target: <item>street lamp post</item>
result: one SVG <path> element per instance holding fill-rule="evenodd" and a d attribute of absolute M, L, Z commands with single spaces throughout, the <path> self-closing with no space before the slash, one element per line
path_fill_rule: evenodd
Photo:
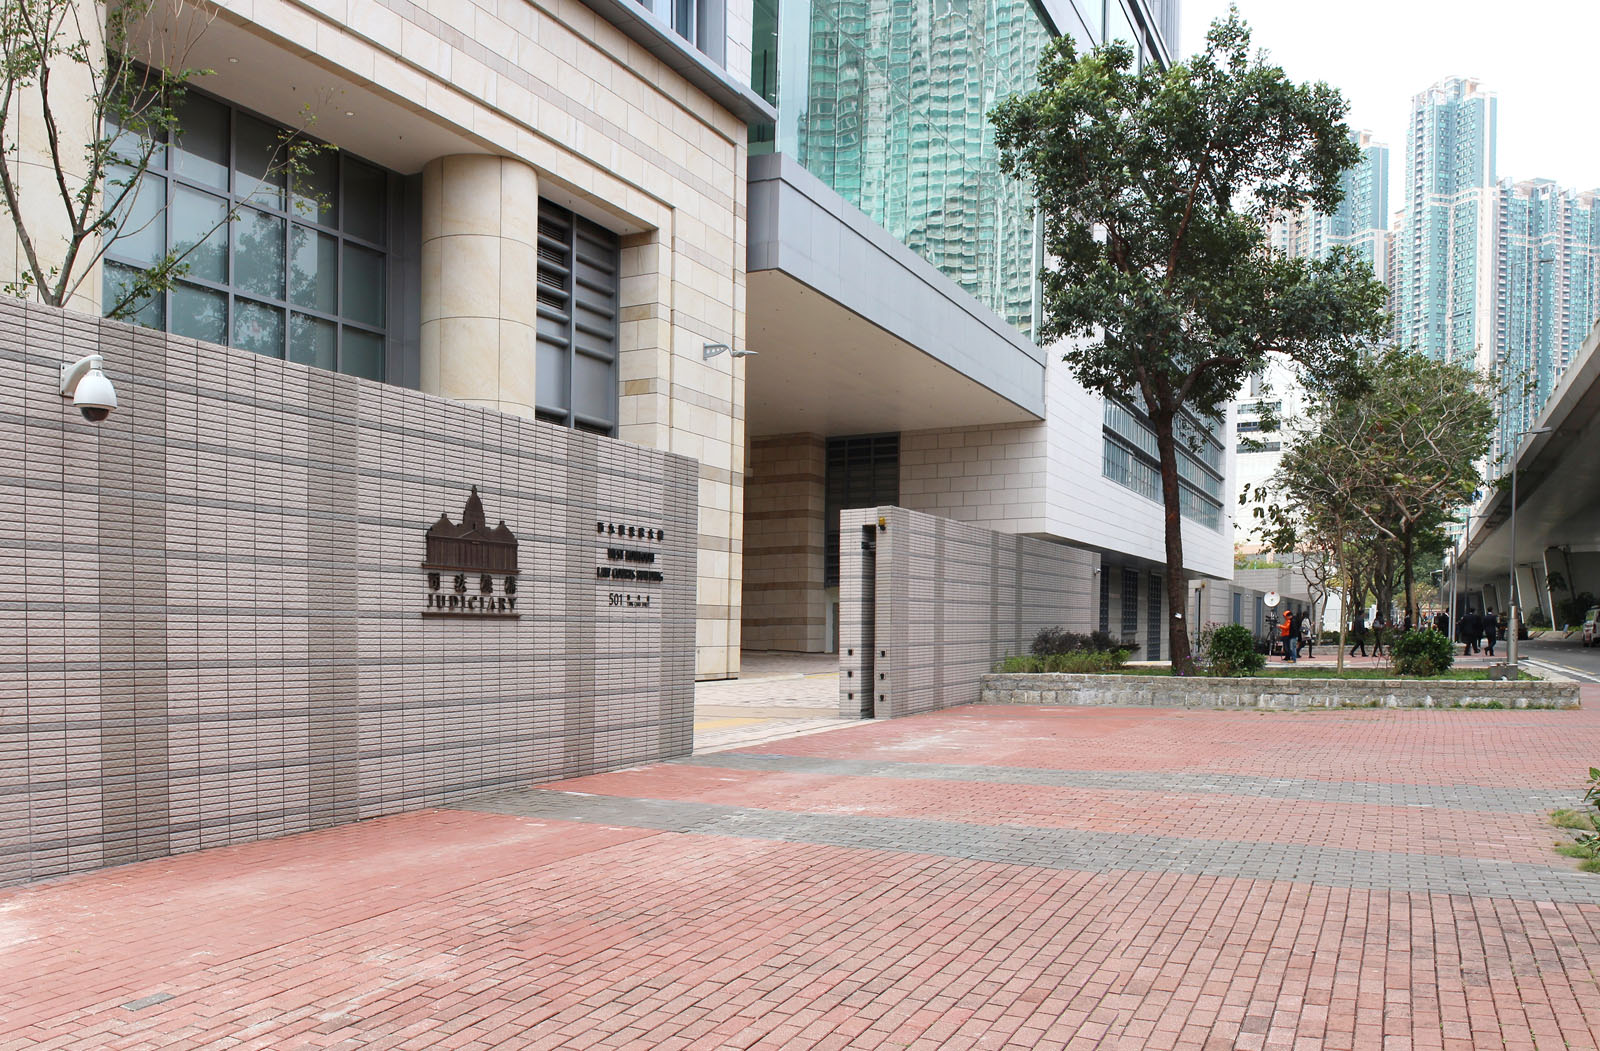
<path fill-rule="evenodd" d="M 1510 543 L 1508 559 L 1509 573 L 1508 599 L 1509 603 L 1508 622 L 1508 663 L 1514 678 L 1518 663 L 1518 645 L 1520 605 L 1516 577 L 1516 531 L 1518 463 L 1521 438 L 1535 434 L 1550 433 L 1554 428 L 1544 427 L 1522 431 L 1517 436 L 1517 445 L 1513 450 L 1510 522 Z"/>
<path fill-rule="evenodd" d="M 1464 593 L 1460 578 L 1464 551 L 1470 536 L 1470 523 L 1473 516 L 1469 509 L 1465 515 L 1462 533 L 1458 543 L 1452 548 L 1451 575 L 1451 594 L 1448 624 L 1452 638 L 1459 635 L 1458 621 L 1460 616 L 1459 596 Z"/>

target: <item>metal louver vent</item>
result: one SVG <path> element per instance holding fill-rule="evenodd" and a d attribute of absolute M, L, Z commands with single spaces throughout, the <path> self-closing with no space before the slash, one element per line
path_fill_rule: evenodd
<path fill-rule="evenodd" d="M 617 235 L 547 201 L 540 200 L 537 290 L 538 319 L 537 410 L 540 419 L 601 434 L 614 435 L 617 421 L 617 345 L 619 302 L 620 240 Z"/>

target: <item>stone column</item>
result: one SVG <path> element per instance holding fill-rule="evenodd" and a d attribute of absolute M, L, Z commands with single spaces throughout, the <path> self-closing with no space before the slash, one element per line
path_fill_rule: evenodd
<path fill-rule="evenodd" d="M 420 333 L 421 387 L 425 392 L 530 418 L 535 415 L 536 311 L 538 185 L 534 169 L 518 160 L 490 155 L 451 155 L 430 161 L 424 169 L 421 259 Z"/>
<path fill-rule="evenodd" d="M 36 82 L 19 91 L 13 102 L 4 157 L 18 188 L 20 219 L 44 268 L 61 266 L 72 234 L 58 183 L 57 165 L 50 152 L 44 106 Z M 74 192 L 87 182 L 88 170 L 83 153 L 96 134 L 91 96 L 95 88 L 90 66 L 59 55 L 51 64 L 49 109 L 59 135 L 59 162 L 69 190 Z M 65 17 L 56 43 L 65 48 L 81 44 L 90 56 L 103 55 L 105 47 L 101 8 L 97 4 L 79 3 L 75 12 Z M 80 287 L 63 305 L 69 309 L 93 315 L 101 313 L 102 281 L 99 264 L 87 265 L 101 246 L 96 238 L 82 244 L 73 267 L 73 275 L 85 275 Z M 0 221 L 0 283 L 20 281 L 29 268 L 17 231 L 18 220 L 7 214 Z M 39 301 L 37 290 L 29 298 Z"/>

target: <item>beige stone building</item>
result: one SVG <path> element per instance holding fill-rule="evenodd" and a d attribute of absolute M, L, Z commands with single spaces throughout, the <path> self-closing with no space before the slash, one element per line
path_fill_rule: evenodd
<path fill-rule="evenodd" d="M 586 4 L 577 0 L 226 1 L 205 12 L 157 6 L 151 28 L 160 47 L 187 40 L 186 64 L 216 71 L 198 78 L 181 114 L 182 136 L 157 150 L 123 231 L 68 308 L 94 314 L 127 274 L 167 252 L 192 248 L 187 275 L 136 317 L 152 327 L 381 380 L 520 416 L 542 419 L 693 457 L 700 465 L 698 670 L 709 678 L 737 672 L 744 459 L 744 360 L 729 354 L 706 357 L 706 346 L 744 347 L 747 125 L 772 119 L 772 109 L 727 70 L 748 70 L 749 12 L 694 10 L 690 20 L 656 17 L 630 2 Z M 18 161 L 35 237 L 57 254 L 37 115 L 22 113 Z M 301 130 L 339 148 L 313 158 L 309 189 L 290 185 L 263 160 L 284 130 Z M 83 137 L 93 135 L 77 82 L 59 83 L 51 101 Z M 5 256 L 22 270 L 13 237 Z M 235 219 L 201 239 L 232 208 Z"/>
<path fill-rule="evenodd" d="M 864 0 L 674 0 L 222 0 L 210 16 L 162 9 L 149 29 L 194 43 L 186 64 L 207 68 L 181 109 L 182 135 L 158 148 L 124 227 L 72 308 L 92 314 L 116 301 L 130 276 L 171 250 L 187 252 L 188 271 L 134 317 L 143 325 L 691 457 L 699 464 L 695 670 L 702 679 L 737 675 L 741 648 L 831 652 L 838 644 L 841 509 L 893 505 L 1098 553 L 1092 622 L 1159 653 L 1168 596 L 1152 431 L 1136 410 L 1083 390 L 1061 364 L 1059 349 L 1038 345 L 1040 238 L 1022 187 L 998 176 L 993 136 L 978 100 L 1028 89 L 1041 50 L 1054 35 L 1131 42 L 1146 63 L 1170 60 L 1163 29 L 1176 5 L 1130 0 L 1007 0 L 969 11 L 916 8 L 900 23 Z M 1186 573 L 1224 579 L 1231 571 L 1231 452 L 1213 424 L 1182 465 Z M 285 130 L 333 144 L 289 184 L 269 161 Z M 38 136 L 23 135 L 18 166 L 34 161 Z"/>

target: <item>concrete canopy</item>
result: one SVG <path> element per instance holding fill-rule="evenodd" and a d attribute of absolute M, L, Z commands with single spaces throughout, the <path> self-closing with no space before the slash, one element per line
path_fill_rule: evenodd
<path fill-rule="evenodd" d="M 1535 427 L 1552 429 L 1551 433 L 1527 435 L 1517 451 L 1516 563 L 1520 566 L 1541 565 L 1547 548 L 1563 547 L 1578 551 L 1600 551 L 1600 405 L 1600 329 L 1597 325 L 1567 370 Z M 1508 477 L 1476 507 L 1466 549 L 1476 576 L 1498 577 L 1503 584 L 1509 573 L 1511 492 Z"/>
<path fill-rule="evenodd" d="M 747 429 L 752 436 L 805 432 L 826 435 L 878 433 L 1037 420 L 1037 416 L 781 271 L 768 269 L 749 275 L 751 309 L 748 320 L 748 346 L 760 355 L 750 360 L 746 373 Z"/>

